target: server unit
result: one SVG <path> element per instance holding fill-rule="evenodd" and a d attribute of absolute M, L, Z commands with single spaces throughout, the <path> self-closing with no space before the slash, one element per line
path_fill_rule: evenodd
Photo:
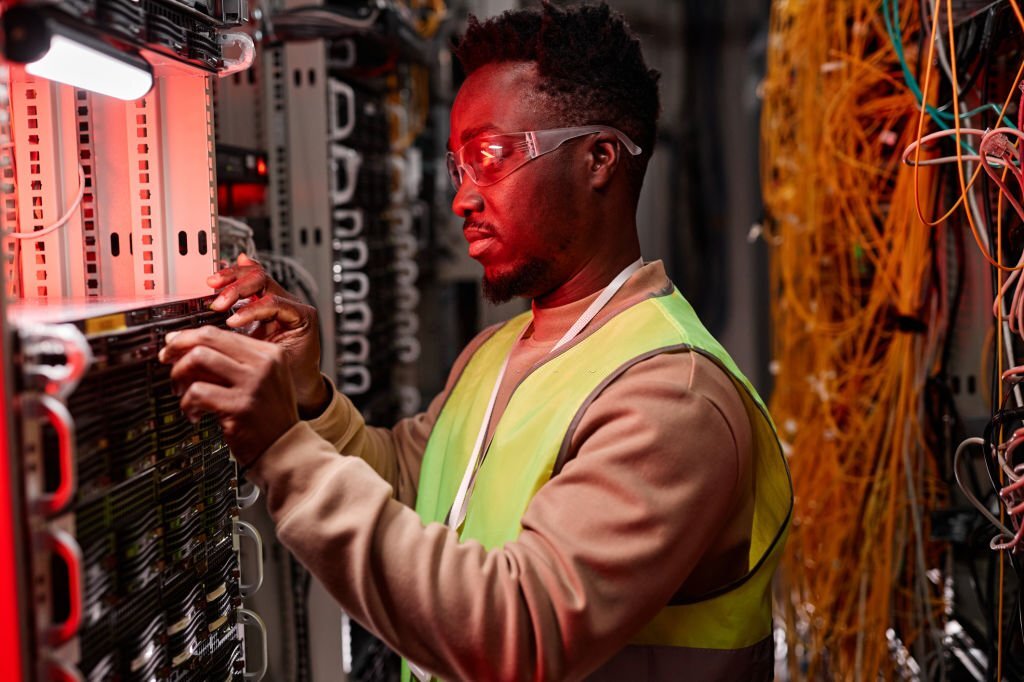
<path fill-rule="evenodd" d="M 5 655 L 0 668 L 4 680 L 259 680 L 267 669 L 266 638 L 261 619 L 244 604 L 261 583 L 262 549 L 259 533 L 237 517 L 240 509 L 256 500 L 253 492 L 240 493 L 235 466 L 212 417 L 193 424 L 179 410 L 166 367 L 155 360 L 168 330 L 224 322 L 209 310 L 205 280 L 219 260 L 213 132 L 212 81 L 249 63 L 252 41 L 227 29 L 247 17 L 245 1 L 78 0 L 66 3 L 0 2 L 7 60 L 0 64 L 0 225 L 2 229 L 2 355 L 0 359 L 0 576 L 4 593 L 0 608 Z M 79 69 L 64 49 L 119 69 L 120 80 L 97 68 Z"/>
<path fill-rule="evenodd" d="M 209 312 L 206 299 L 190 299 L 140 307 L 138 303 L 62 306 L 14 305 L 7 315 L 13 329 L 14 393 L 19 415 L 17 451 L 24 486 L 31 551 L 19 552 L 31 576 L 35 647 L 46 674 L 62 679 L 109 680 L 242 680 L 248 678 L 242 648 L 242 625 L 260 620 L 242 606 L 242 599 L 258 588 L 259 574 L 250 583 L 240 575 L 238 554 L 241 537 L 258 538 L 255 531 L 237 518 L 239 502 L 236 470 L 213 416 L 192 424 L 181 412 L 169 378 L 169 367 L 155 360 L 167 332 L 207 324 L 222 325 L 223 316 Z"/>

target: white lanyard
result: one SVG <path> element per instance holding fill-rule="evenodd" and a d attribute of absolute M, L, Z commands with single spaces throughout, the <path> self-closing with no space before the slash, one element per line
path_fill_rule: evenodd
<path fill-rule="evenodd" d="M 449 514 L 448 525 L 455 530 L 460 527 L 466 516 L 468 498 L 482 452 L 484 443 L 500 388 L 509 363 L 510 352 L 506 358 L 497 378 L 473 448 L 473 453 L 468 464 Z M 631 276 L 635 272 L 641 267 L 643 262 L 642 258 L 632 263 L 615 277 L 552 348 L 548 355 L 553 354 L 575 338 L 607 304 Z M 523 337 L 521 333 L 517 342 Z"/>
<path fill-rule="evenodd" d="M 458 529 L 465 519 L 468 499 L 491 419 L 499 390 L 509 363 L 510 352 L 506 358 L 497 378 L 469 461 L 449 515 L 448 524 L 452 529 Z M 575 338 L 623 286 L 630 276 L 643 265 L 642 258 L 631 264 L 616 276 L 552 348 L 548 355 L 552 354 Z M 430 673 L 409 661 L 410 671 L 421 681 L 425 682 L 430 679 Z M 521 340 L 529 326 L 519 335 L 517 341 Z"/>

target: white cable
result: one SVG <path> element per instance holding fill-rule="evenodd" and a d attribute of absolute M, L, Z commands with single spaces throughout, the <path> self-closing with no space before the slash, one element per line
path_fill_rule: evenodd
<path fill-rule="evenodd" d="M 993 515 L 988 509 L 961 480 L 959 462 L 963 451 L 968 447 L 977 445 L 984 446 L 985 442 L 983 438 L 973 437 L 964 440 L 956 449 L 954 457 L 954 475 L 959 488 L 971 504 L 993 525 L 998 529 L 1012 537 L 1014 534 Z"/>
<path fill-rule="evenodd" d="M 381 12 L 377 8 L 365 19 L 353 19 L 337 13 L 313 8 L 305 9 L 296 9 L 273 15 L 272 20 L 277 26 L 323 26 L 325 23 L 347 28 L 369 29 L 374 26 Z M 320 22 L 310 22 L 309 19 L 316 19 Z"/>
<path fill-rule="evenodd" d="M 248 254 L 254 256 L 256 252 L 256 248 L 254 240 L 254 234 L 252 228 L 243 221 L 227 216 L 218 215 L 218 227 L 227 227 L 229 232 L 233 232 L 233 236 L 240 236 L 244 242 L 243 249 Z M 221 228 L 222 235 L 226 232 Z"/>
<path fill-rule="evenodd" d="M 79 185 L 78 192 L 65 214 L 56 221 L 48 226 L 39 230 L 31 232 L 23 232 L 11 231 L 5 235 L 16 239 L 37 239 L 48 235 L 60 228 L 72 217 L 80 205 L 84 195 L 85 183 L 84 170 L 80 164 L 78 167 Z"/>

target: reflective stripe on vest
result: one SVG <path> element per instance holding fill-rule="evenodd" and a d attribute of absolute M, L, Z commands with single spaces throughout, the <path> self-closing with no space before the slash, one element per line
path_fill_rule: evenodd
<path fill-rule="evenodd" d="M 712 360 L 731 377 L 743 401 L 752 427 L 755 494 L 748 574 L 715 595 L 694 603 L 667 605 L 631 642 L 637 644 L 736 650 L 756 643 L 771 633 L 770 583 L 784 544 L 792 507 L 792 489 L 787 466 L 771 420 L 755 390 L 677 290 L 642 301 L 608 319 L 596 330 L 543 361 L 518 383 L 500 419 L 479 469 L 460 538 L 477 540 L 489 550 L 516 539 L 521 531 L 521 519 L 533 496 L 551 477 L 561 450 L 572 434 L 576 419 L 610 378 L 644 358 L 660 352 L 696 351 Z M 509 350 L 531 318 L 527 312 L 504 324 L 473 354 L 453 388 L 432 431 L 423 457 L 416 508 L 424 523 L 444 521 L 454 499 L 486 406 L 486 399 Z"/>

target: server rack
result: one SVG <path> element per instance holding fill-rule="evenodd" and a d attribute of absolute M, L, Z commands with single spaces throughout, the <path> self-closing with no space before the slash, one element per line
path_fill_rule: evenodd
<path fill-rule="evenodd" d="M 141 98 L 127 102 L 34 76 L 20 63 L 0 62 L 0 300 L 2 347 L 0 362 L 0 549 L 0 630 L 5 646 L 0 675 L 4 680 L 260 680 L 267 668 L 265 627 L 246 604 L 261 582 L 263 549 L 258 531 L 237 518 L 240 509 L 254 501 L 254 494 L 239 494 L 236 469 L 213 420 L 193 424 L 183 417 L 156 355 L 169 329 L 224 322 L 207 309 L 205 281 L 219 261 L 213 131 L 212 81 L 245 66 L 251 55 L 249 37 L 228 29 L 247 17 L 245 0 L 77 0 L 65 3 L 0 1 L 0 25 L 19 8 L 100 50 L 142 65 L 152 74 L 153 88 Z"/>
<path fill-rule="evenodd" d="M 280 282 L 319 309 L 322 368 L 373 424 L 391 424 L 400 416 L 414 414 L 422 405 L 419 389 L 421 266 L 431 215 L 421 189 L 439 161 L 421 142 L 433 131 L 428 122 L 432 79 L 427 65 L 438 47 L 414 27 L 409 4 L 390 0 L 352 2 L 273 0 L 260 6 L 262 16 L 249 27 L 258 40 L 256 66 L 247 75 L 219 81 L 216 96 L 218 145 L 265 153 L 267 161 L 266 210 L 234 214 L 249 221 L 261 260 Z M 397 659 L 354 623 L 348 621 L 320 583 L 280 547 L 273 546 L 267 568 L 268 588 L 257 600 L 272 600 L 285 607 L 278 619 L 270 619 L 272 672 L 297 682 L 338 679 L 340 669 L 351 679 L 390 679 L 398 673 Z M 267 532 L 273 525 L 259 508 L 245 512 L 245 518 Z M 294 264 L 304 270 L 304 278 L 292 277 Z"/>
<path fill-rule="evenodd" d="M 19 413 L 17 450 L 23 468 L 32 550 L 29 561 L 37 650 L 45 672 L 52 678 L 99 680 L 244 680 L 260 676 L 245 668 L 240 625 L 260 622 L 257 615 L 242 607 L 242 599 L 259 588 L 259 572 L 251 582 L 239 574 L 240 539 L 259 537 L 238 518 L 237 473 L 213 416 L 192 424 L 181 412 L 170 384 L 169 368 L 155 360 L 167 332 L 208 324 L 223 325 L 224 316 L 208 311 L 205 299 L 189 299 L 139 307 L 139 303 L 52 307 L 15 304 L 7 317 L 14 330 L 15 395 Z"/>

